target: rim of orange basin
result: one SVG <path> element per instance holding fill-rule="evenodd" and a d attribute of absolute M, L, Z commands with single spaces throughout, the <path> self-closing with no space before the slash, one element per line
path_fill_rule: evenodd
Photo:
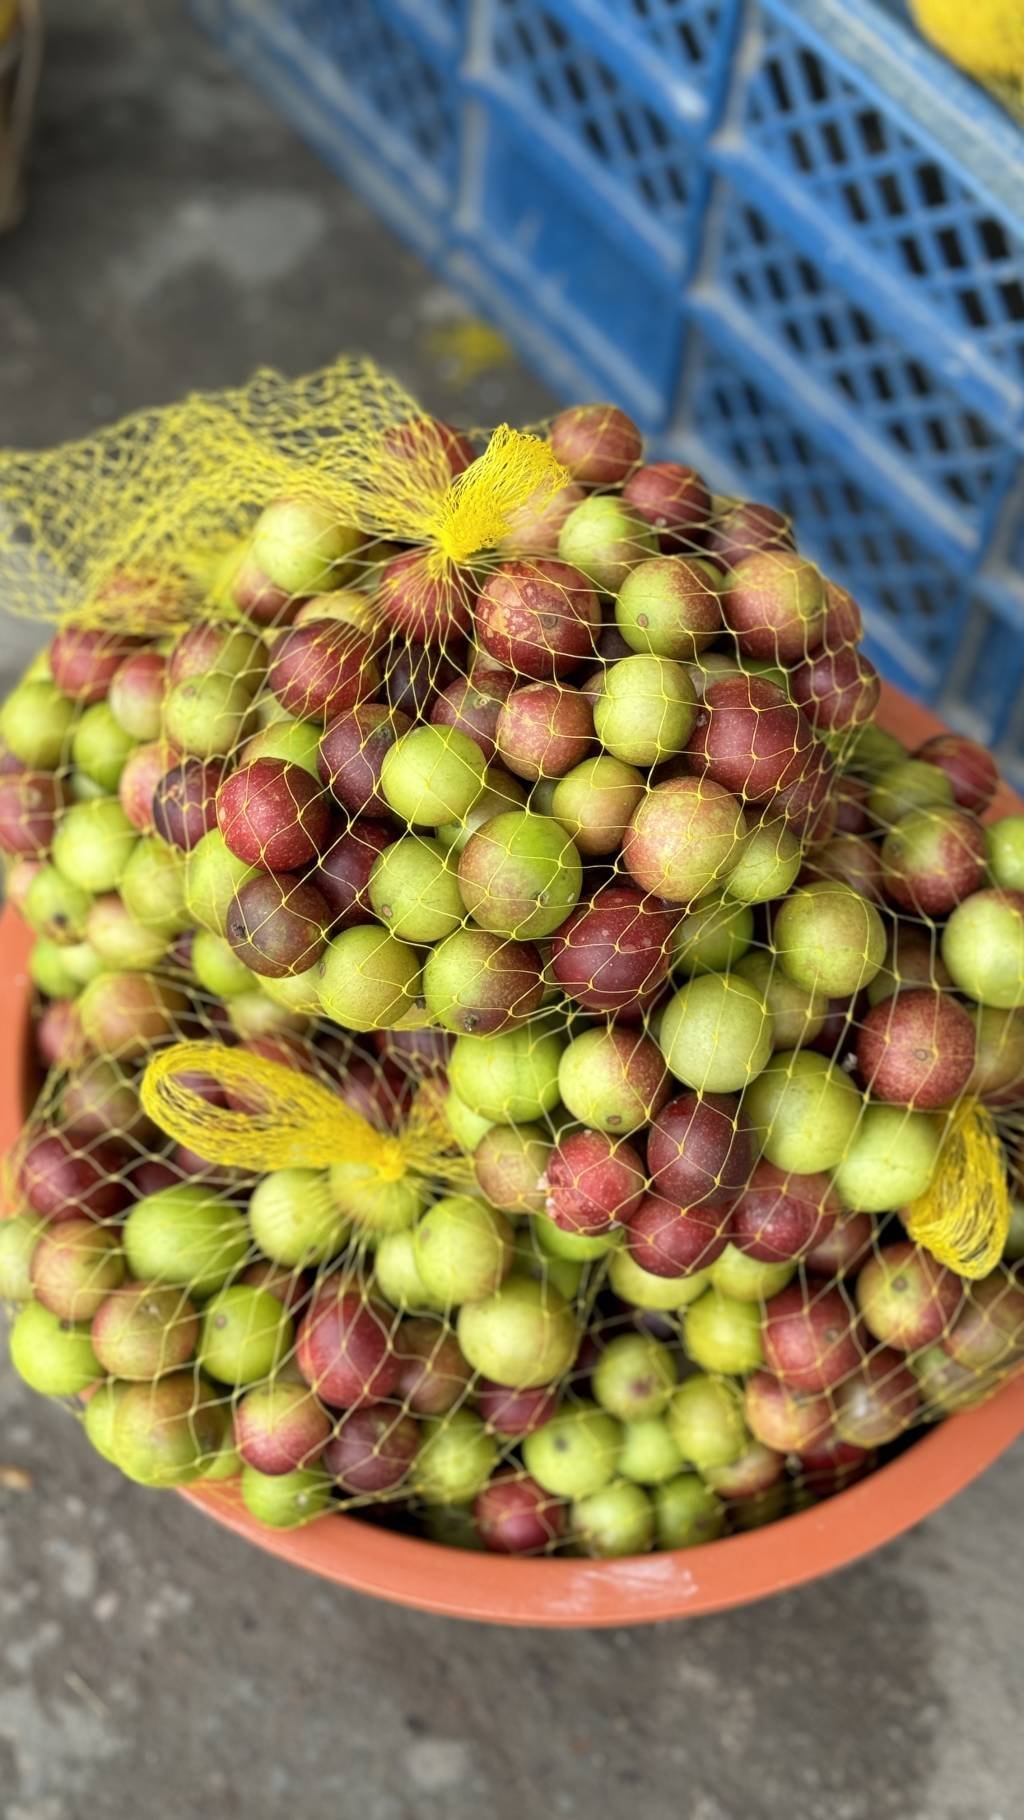
<path fill-rule="evenodd" d="M 1024 1374 L 977 1408 L 953 1416 L 929 1431 L 895 1460 L 827 1501 L 760 1529 L 692 1548 L 614 1560 L 563 1558 L 520 1559 L 458 1549 L 388 1530 L 345 1515 L 327 1515 L 296 1531 L 270 1531 L 253 1521 L 230 1485 L 179 1492 L 198 1511 L 271 1555 L 353 1590 L 440 1615 L 516 1626 L 561 1628 L 632 1625 L 705 1614 L 743 1605 L 800 1586 L 872 1552 L 936 1511 L 992 1464 L 1024 1431 Z M 26 968 L 32 937 L 9 906 L 0 919 L 0 1014 L 11 1039 L 0 1047 L 0 1145 L 6 1151 L 21 1129 L 31 1084 L 28 1030 L 32 990 Z M 928 712 L 887 687 L 879 721 L 912 748 L 943 727 Z M 1007 790 L 997 800 L 1001 813 L 1019 805 Z"/>

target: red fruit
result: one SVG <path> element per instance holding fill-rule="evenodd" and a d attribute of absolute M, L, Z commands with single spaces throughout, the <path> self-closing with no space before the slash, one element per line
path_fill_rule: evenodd
<path fill-rule="evenodd" d="M 685 1276 L 708 1267 L 721 1255 L 729 1241 L 730 1212 L 707 1205 L 686 1209 L 653 1194 L 647 1196 L 630 1219 L 627 1228 L 627 1248 L 636 1263 L 652 1275 L 669 1278 Z"/>
<path fill-rule="evenodd" d="M 134 827 L 144 833 L 153 832 L 153 800 L 156 788 L 161 780 L 178 761 L 178 754 L 166 741 L 154 741 L 136 747 L 128 756 L 119 780 L 118 794 L 122 809 Z"/>
<path fill-rule="evenodd" d="M 312 1464 L 319 1459 L 332 1432 L 331 1418 L 304 1385 L 277 1381 L 270 1390 L 260 1387 L 241 1399 L 234 1416 L 234 1440 L 242 1459 L 261 1473 L 278 1476 Z"/>
<path fill-rule="evenodd" d="M 857 1037 L 857 1064 L 862 1079 L 875 1098 L 926 1111 L 950 1105 L 965 1089 L 975 1062 L 975 1021 L 953 997 L 925 987 L 899 991 L 873 1007 L 863 1019 Z"/>
<path fill-rule="evenodd" d="M 100 1221 L 114 1217 L 126 1206 L 131 1196 L 125 1176 L 126 1157 L 120 1147 L 109 1141 L 92 1141 L 80 1147 L 70 1135 L 54 1129 L 34 1137 L 26 1146 L 18 1172 L 19 1191 L 31 1210 L 54 1223 L 82 1217 Z"/>
<path fill-rule="evenodd" d="M 748 1184 L 733 1207 L 730 1237 L 734 1246 L 760 1261 L 777 1263 L 804 1256 L 818 1240 L 824 1237 L 841 1216 L 841 1207 L 827 1174 L 793 1175 L 762 1159 L 757 1163 Z"/>
<path fill-rule="evenodd" d="M 863 1003 L 862 994 L 852 999 L 837 999 L 829 1001 L 824 1024 L 821 1030 L 808 1046 L 825 1055 L 839 1059 L 849 1050 L 855 1038 L 859 1015 Z"/>
<path fill-rule="evenodd" d="M 655 1192 L 684 1207 L 722 1208 L 731 1206 L 749 1179 L 754 1158 L 750 1128 L 741 1117 L 739 1100 L 730 1095 L 686 1093 L 669 1101 L 652 1121 L 647 1148 L 648 1168 Z"/>
<path fill-rule="evenodd" d="M 612 487 L 621 485 L 643 454 L 643 438 L 637 426 L 623 411 L 607 403 L 571 407 L 556 416 L 549 428 L 549 442 L 556 457 L 569 471 L 574 479 L 589 486 Z"/>
<path fill-rule="evenodd" d="M 927 1348 L 942 1338 L 959 1312 L 965 1284 L 914 1243 L 907 1241 L 884 1246 L 867 1261 L 857 1276 L 855 1290 L 857 1304 L 867 1330 L 884 1345 L 903 1353 Z"/>
<path fill-rule="evenodd" d="M 999 773 L 993 758 L 985 748 L 961 735 L 949 733 L 934 736 L 922 744 L 912 756 L 936 766 L 949 778 L 956 803 L 962 808 L 980 815 L 994 798 L 999 782 Z"/>
<path fill-rule="evenodd" d="M 450 683 L 433 704 L 430 717 L 432 724 L 453 727 L 475 741 L 489 764 L 495 755 L 495 737 L 502 706 L 519 680 L 511 673 L 499 670 L 475 671 L 472 678 L 461 677 Z"/>
<path fill-rule="evenodd" d="M 432 469 L 445 465 L 453 479 L 476 460 L 476 452 L 468 436 L 442 420 L 424 416 L 395 424 L 386 430 L 381 440 L 383 448 L 392 459 L 429 463 Z"/>
<path fill-rule="evenodd" d="M 181 1173 L 167 1162 L 156 1160 L 147 1160 L 130 1167 L 129 1176 L 132 1198 L 143 1198 L 149 1195 L 161 1192 L 166 1188 L 177 1185 L 181 1179 Z"/>
<path fill-rule="evenodd" d="M 590 903 L 579 907 L 556 932 L 552 947 L 551 971 L 564 992 L 589 1010 L 620 1014 L 650 1002 L 668 976 L 671 953 L 670 942 L 678 918 L 675 912 L 630 887 L 609 886 L 598 892 Z"/>
<path fill-rule="evenodd" d="M 450 565 L 437 569 L 435 555 L 411 549 L 392 559 L 383 570 L 374 604 L 390 626 L 404 637 L 419 645 L 443 645 L 465 636 L 470 628 L 475 587 L 468 574 Z"/>
<path fill-rule="evenodd" d="M 310 1292 L 310 1280 L 302 1270 L 289 1268 L 261 1259 L 247 1266 L 238 1278 L 238 1282 L 245 1286 L 264 1288 L 287 1309 L 296 1310 L 309 1300 Z"/>
<path fill-rule="evenodd" d="M 369 877 L 377 858 L 395 839 L 393 828 L 379 822 L 361 819 L 354 823 L 350 831 L 332 841 L 310 878 L 326 900 L 333 914 L 333 927 L 340 928 L 374 920 L 366 893 Z"/>
<path fill-rule="evenodd" d="M 894 1440 L 912 1426 L 920 1414 L 921 1402 L 917 1381 L 897 1352 L 883 1347 L 865 1359 L 858 1371 L 838 1385 L 833 1394 L 835 1429 L 838 1438 L 861 1448 L 881 1446 Z"/>
<path fill-rule="evenodd" d="M 342 1487 L 350 1493 L 382 1495 L 394 1491 L 406 1477 L 419 1449 L 420 1435 L 418 1425 L 412 1417 L 383 1404 L 353 1409 L 342 1421 L 324 1451 L 323 1465 Z"/>
<path fill-rule="evenodd" d="M 702 546 L 712 515 L 711 496 L 704 481 L 696 470 L 679 463 L 664 460 L 637 468 L 630 476 L 623 489 L 623 498 L 636 514 L 658 531 L 660 548 L 666 553 Z"/>
<path fill-rule="evenodd" d="M 685 750 L 714 781 L 749 802 L 771 801 L 780 790 L 795 784 L 819 764 L 818 750 L 810 725 L 776 685 L 765 678 L 735 673 L 720 677 L 707 687 Z"/>
<path fill-rule="evenodd" d="M 141 715 L 147 717 L 159 717 L 167 679 L 167 661 L 163 654 L 151 648 L 132 653 L 120 666 L 111 682 L 109 692 L 109 705 L 120 722 L 125 714 L 129 730 L 134 731 L 130 722 Z"/>
<path fill-rule="evenodd" d="M 476 1384 L 476 1401 L 481 1418 L 497 1434 L 506 1438 L 521 1438 L 545 1424 L 555 1412 L 558 1402 L 558 1388 L 549 1385 L 528 1389 L 514 1389 L 481 1378 Z"/>
<path fill-rule="evenodd" d="M 798 663 L 821 642 L 826 606 L 823 580 L 813 565 L 793 551 L 771 550 L 744 557 L 727 578 L 721 597 L 724 615 L 743 655 L 785 664 Z"/>
<path fill-rule="evenodd" d="M 566 1508 L 520 1470 L 514 1467 L 496 1475 L 477 1497 L 473 1506 L 474 1519 L 479 1536 L 489 1551 L 504 1554 L 530 1554 L 542 1552 L 563 1535 L 566 1527 Z"/>
<path fill-rule="evenodd" d="M 867 808 L 871 786 L 865 781 L 847 776 L 840 776 L 836 782 L 834 797 L 836 811 L 835 830 L 837 834 L 864 834 L 869 830 L 871 823 Z"/>
<path fill-rule="evenodd" d="M 291 874 L 264 873 L 242 884 L 228 907 L 225 923 L 225 937 L 244 964 L 261 977 L 282 978 L 308 970 L 321 958 L 333 912 L 316 886 Z"/>
<path fill-rule="evenodd" d="M 225 765 L 223 760 L 204 760 L 191 756 L 177 764 L 157 781 L 151 797 L 151 817 L 154 830 L 163 841 L 185 850 L 190 850 L 217 825 L 216 798 L 218 789 L 224 781 Z"/>
<path fill-rule="evenodd" d="M 773 1374 L 792 1389 L 811 1392 L 827 1390 L 858 1367 L 862 1359 L 855 1318 L 839 1291 L 794 1284 L 769 1300 L 765 1309 L 762 1337 L 766 1365 Z"/>
<path fill-rule="evenodd" d="M 826 609 L 821 647 L 824 651 L 833 652 L 860 644 L 864 634 L 863 618 L 859 606 L 850 593 L 836 583 L 825 580 Z"/>
<path fill-rule="evenodd" d="M 313 620 L 288 630 L 274 644 L 267 677 L 269 687 L 287 714 L 302 719 L 321 717 L 328 721 L 377 689 L 380 678 L 370 639 L 346 622 L 335 620 Z"/>
<path fill-rule="evenodd" d="M 737 501 L 726 509 L 711 525 L 708 541 L 709 553 L 722 569 L 733 570 L 745 557 L 767 549 L 794 549 L 794 540 L 790 522 L 784 515 L 767 505 L 751 502 Z"/>
<path fill-rule="evenodd" d="M 808 757 L 801 775 L 794 782 L 782 785 L 772 803 L 773 810 L 787 819 L 791 830 L 810 846 L 828 840 L 834 830 L 835 810 L 832 799 L 835 782 L 835 769 L 826 747 L 819 742 Z"/>
<path fill-rule="evenodd" d="M 536 683 L 512 693 L 500 709 L 496 732 L 496 746 L 501 761 L 508 770 L 531 781 L 544 777 L 560 777 L 587 756 L 594 738 L 593 710 L 591 702 L 582 692 L 553 683 Z"/>
<path fill-rule="evenodd" d="M 832 1227 L 823 1233 L 806 1253 L 803 1261 L 807 1270 L 823 1277 L 834 1279 L 851 1272 L 871 1248 L 874 1234 L 874 1226 L 870 1215 L 862 1212 L 842 1214 Z"/>
<path fill-rule="evenodd" d="M 502 666 L 536 679 L 556 679 L 593 655 L 601 614 L 598 596 L 580 571 L 566 563 L 547 558 L 504 562 L 490 573 L 476 605 L 476 634 L 481 645 Z"/>
<path fill-rule="evenodd" d="M 638 1209 L 643 1198 L 645 1182 L 642 1158 L 632 1144 L 595 1131 L 583 1130 L 563 1139 L 556 1147 L 547 1164 L 546 1212 L 561 1230 L 583 1236 L 597 1236 L 611 1229 L 614 1224 L 625 1224 Z"/>
<path fill-rule="evenodd" d="M 299 1325 L 296 1344 L 296 1361 L 302 1377 L 325 1403 L 338 1408 L 359 1408 L 394 1394 L 400 1375 L 400 1361 L 392 1343 L 391 1312 L 368 1297 L 343 1276 L 325 1282 Z"/>
<path fill-rule="evenodd" d="M 873 718 L 881 693 L 881 681 L 875 666 L 854 646 L 844 646 L 837 650 L 817 652 L 790 672 L 790 689 L 794 699 L 818 731 L 847 731 Z"/>
<path fill-rule="evenodd" d="M 986 853 L 984 830 L 972 813 L 939 805 L 913 811 L 897 823 L 886 836 L 880 852 L 886 895 L 900 907 L 928 917 L 944 916 L 984 884 Z"/>
<path fill-rule="evenodd" d="M 38 1053 L 45 1066 L 68 1068 L 83 1058 L 88 1048 L 82 1029 L 76 1001 L 70 999 L 52 1000 L 40 1017 L 35 1030 L 35 1040 Z"/>
<path fill-rule="evenodd" d="M 457 640 L 445 650 L 411 643 L 403 639 L 393 641 L 384 653 L 383 664 L 384 676 L 383 691 L 389 706 L 394 710 L 401 710 L 417 721 L 429 718 L 437 695 L 464 673 L 465 666 L 461 659 L 461 648 Z"/>
<path fill-rule="evenodd" d="M 837 834 L 814 849 L 801 871 L 799 883 L 822 878 L 832 878 L 848 884 L 858 895 L 876 904 L 883 902 L 883 865 L 879 848 L 859 835 Z"/>
<path fill-rule="evenodd" d="M 875 1461 L 875 1452 L 836 1438 L 830 1438 L 802 1451 L 799 1456 L 800 1467 L 799 1482 L 819 1499 L 827 1498 L 847 1488 L 871 1469 Z"/>
<path fill-rule="evenodd" d="M 339 1098 L 378 1130 L 395 1132 L 407 1117 L 413 1101 L 415 1084 L 413 1077 L 389 1061 L 372 1062 L 359 1056 L 352 1056 L 347 1063 L 338 1088 Z"/>
<path fill-rule="evenodd" d="M 85 705 L 103 700 L 120 665 L 142 642 L 141 638 L 100 628 L 92 628 L 71 624 L 57 633 L 49 647 L 49 662 L 53 681 L 62 693 Z"/>
<path fill-rule="evenodd" d="M 246 863 L 270 871 L 285 872 L 299 870 L 324 850 L 330 824 L 330 812 L 324 790 L 303 767 L 275 758 L 260 758 L 225 779 L 216 793 L 216 820 L 229 851 Z"/>
<path fill-rule="evenodd" d="M 336 800 L 354 816 L 365 812 L 386 815 L 390 811 L 379 789 L 381 768 L 386 754 L 399 737 L 410 729 L 413 723 L 408 715 L 375 703 L 365 703 L 343 713 L 329 724 L 320 742 L 318 760 L 319 776 L 330 788 Z"/>
<path fill-rule="evenodd" d="M 465 1400 L 473 1374 L 450 1327 L 442 1321 L 427 1316 L 404 1320 L 399 1328 L 395 1343 L 400 1365 L 397 1395 L 414 1414 L 426 1416 L 442 1415 Z"/>
<path fill-rule="evenodd" d="M 832 1422 L 831 1400 L 825 1395 L 800 1395 L 766 1371 L 757 1371 L 747 1379 L 744 1394 L 744 1413 L 749 1430 L 761 1443 L 784 1454 L 799 1453 L 823 1440 L 830 1433 Z"/>
<path fill-rule="evenodd" d="M 255 624 L 280 626 L 290 624 L 302 606 L 305 597 L 290 595 L 273 583 L 248 555 L 243 560 L 234 577 L 232 591 L 235 602 L 243 614 Z"/>
<path fill-rule="evenodd" d="M 65 805 L 66 795 L 63 783 L 52 774 L 22 770 L 0 775 L 0 852 L 11 855 L 40 857 L 46 854 L 52 841 L 57 815 Z"/>
<path fill-rule="evenodd" d="M 393 1057 L 418 1078 L 445 1076 L 448 1060 L 455 1041 L 454 1035 L 438 1029 L 410 1029 L 411 1030 L 376 1031 L 371 1034 L 371 1041 L 375 1050 L 384 1058 Z"/>

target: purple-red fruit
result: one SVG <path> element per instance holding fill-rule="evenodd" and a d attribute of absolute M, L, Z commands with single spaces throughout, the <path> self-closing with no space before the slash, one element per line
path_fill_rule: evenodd
<path fill-rule="evenodd" d="M 650 1274 L 666 1278 L 681 1277 L 709 1267 L 723 1253 L 730 1238 L 731 1212 L 708 1205 L 685 1208 L 652 1193 L 646 1196 L 627 1224 L 627 1247 L 635 1263 Z"/>
<path fill-rule="evenodd" d="M 288 630 L 275 642 L 268 672 L 268 685 L 286 713 L 300 719 L 322 718 L 327 721 L 375 691 L 380 679 L 370 640 L 350 624 L 336 620 L 314 620 Z"/>
<path fill-rule="evenodd" d="M 394 1491 L 406 1477 L 419 1450 L 420 1432 L 415 1419 L 385 1404 L 352 1409 L 339 1424 L 323 1453 L 323 1465 L 340 1486 L 349 1493 L 382 1495 Z"/>
<path fill-rule="evenodd" d="M 884 999 L 865 1014 L 857 1034 L 857 1059 L 860 1076 L 875 1098 L 922 1111 L 934 1110 L 953 1103 L 965 1090 L 975 1062 L 975 1021 L 953 997 L 927 987 L 900 991 Z"/>
<path fill-rule="evenodd" d="M 684 1207 L 722 1208 L 731 1206 L 748 1181 L 753 1163 L 753 1148 L 750 1127 L 742 1120 L 738 1098 L 723 1094 L 699 1094 L 687 1092 L 668 1102 L 652 1121 L 647 1148 L 648 1169 L 655 1192 Z"/>
<path fill-rule="evenodd" d="M 570 407 L 556 416 L 549 429 L 549 442 L 556 457 L 568 470 L 573 479 L 587 486 L 611 487 L 620 486 L 643 455 L 643 438 L 637 426 L 621 409 L 608 404 L 592 404 Z"/>
<path fill-rule="evenodd" d="M 474 1521 L 481 1540 L 489 1551 L 502 1554 L 531 1554 L 543 1552 L 566 1532 L 566 1509 L 532 1479 L 515 1468 L 509 1468 L 495 1476 L 477 1497 L 473 1506 Z"/>
<path fill-rule="evenodd" d="M 756 1164 L 750 1180 L 733 1208 L 730 1235 L 733 1244 L 748 1255 L 763 1262 L 778 1263 L 803 1257 L 830 1232 L 843 1211 L 826 1174 L 795 1175 L 782 1170 L 763 1159 Z"/>
<path fill-rule="evenodd" d="M 626 1224 L 639 1207 L 644 1194 L 645 1181 L 642 1157 L 632 1144 L 597 1131 L 584 1130 L 572 1134 L 557 1145 L 548 1162 L 546 1172 L 546 1212 L 562 1231 L 579 1236 L 599 1236 L 618 1224 Z"/>
<path fill-rule="evenodd" d="M 330 811 L 324 789 L 303 767 L 277 758 L 261 758 L 224 779 L 215 798 L 217 823 L 228 849 L 246 864 L 272 871 L 296 871 L 311 862 L 325 848 L 330 822 Z"/>
<path fill-rule="evenodd" d="M 182 760 L 158 779 L 151 796 L 151 817 L 154 831 L 167 843 L 184 850 L 190 850 L 217 825 L 216 796 L 224 777 L 224 761 L 190 757 Z"/>
<path fill-rule="evenodd" d="M 597 595 L 581 571 L 561 561 L 544 558 L 504 562 L 491 572 L 480 594 L 476 609 L 476 633 L 481 646 L 503 667 L 538 680 L 557 679 L 593 655 L 602 613 Z"/>
<path fill-rule="evenodd" d="M 353 816 L 364 813 L 386 815 L 389 809 L 379 789 L 381 768 L 386 754 L 400 736 L 410 730 L 413 723 L 407 714 L 375 703 L 363 703 L 343 713 L 330 722 L 319 744 L 318 766 L 321 779 L 328 785 L 337 802 Z"/>
<path fill-rule="evenodd" d="M 608 886 L 596 894 L 591 903 L 576 909 L 556 933 L 552 945 L 551 972 L 564 992 L 585 1008 L 597 1012 L 622 1013 L 641 1008 L 655 996 L 668 976 L 671 956 L 671 940 L 678 914 L 636 890 L 625 886 Z"/>

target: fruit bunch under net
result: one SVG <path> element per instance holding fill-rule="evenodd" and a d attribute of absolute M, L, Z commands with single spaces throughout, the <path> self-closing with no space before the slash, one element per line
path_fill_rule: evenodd
<path fill-rule="evenodd" d="M 1024 817 L 992 809 L 999 780 L 986 752 L 951 734 L 912 753 L 874 722 L 880 692 L 854 601 L 797 552 L 789 525 L 767 506 L 714 497 L 693 468 L 646 460 L 636 426 L 609 405 L 564 411 L 545 431 L 469 437 L 424 417 L 394 383 L 354 361 L 295 385 L 261 374 L 250 388 L 142 417 L 77 448 L 0 463 L 0 577 L 14 609 L 57 620 L 54 640 L 0 710 L 0 833 L 11 898 L 33 928 L 38 1050 L 49 1073 L 9 1167 L 8 1219 L 0 1225 L 0 1293 L 15 1309 L 11 1357 L 31 1386 L 79 1404 L 91 1442 L 132 1478 L 159 1486 L 234 1479 L 257 1520 L 286 1527 L 340 1506 L 499 1551 L 627 1553 L 704 1541 L 841 1489 L 929 1421 L 990 1395 L 1024 1357 L 1021 1103 L 1024 1099 Z"/>

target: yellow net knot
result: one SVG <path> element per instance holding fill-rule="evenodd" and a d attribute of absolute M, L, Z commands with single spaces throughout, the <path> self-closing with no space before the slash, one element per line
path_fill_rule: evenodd
<path fill-rule="evenodd" d="M 549 445 L 540 438 L 503 425 L 494 431 L 483 454 L 449 485 L 430 528 L 431 539 L 449 560 L 458 565 L 467 563 L 474 556 L 499 544 L 509 531 L 514 514 L 532 499 L 539 504 L 569 483 L 569 472 L 558 462 Z"/>
<path fill-rule="evenodd" d="M 977 1100 L 965 1100 L 953 1113 L 933 1178 L 926 1192 L 905 1209 L 904 1221 L 909 1237 L 924 1247 L 937 1261 L 965 1279 L 982 1280 L 996 1267 L 1003 1253 L 1010 1223 L 1011 1205 L 1003 1150 L 992 1115 Z"/>

